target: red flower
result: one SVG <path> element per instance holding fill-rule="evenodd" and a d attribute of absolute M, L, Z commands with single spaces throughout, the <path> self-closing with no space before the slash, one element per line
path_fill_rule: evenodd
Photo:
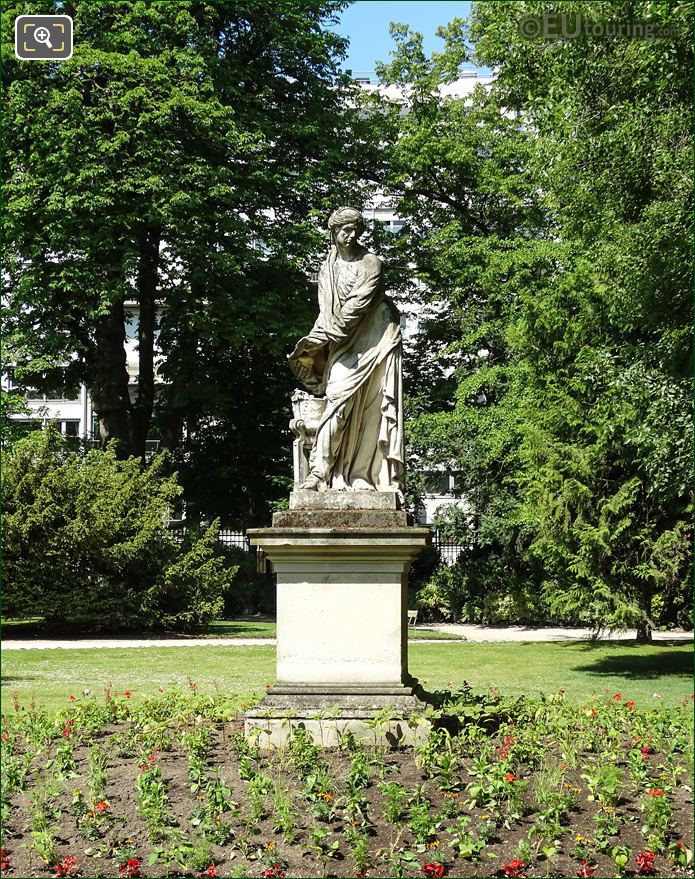
<path fill-rule="evenodd" d="M 119 866 L 119 873 L 120 873 L 129 879 L 136 879 L 141 876 L 140 868 L 142 863 L 140 859 L 135 858 L 127 859 L 127 863 L 123 864 Z"/>
<path fill-rule="evenodd" d="M 593 877 L 598 867 L 597 865 L 591 865 L 587 864 L 586 859 L 582 859 L 581 866 L 578 871 L 576 875 L 582 879 L 590 879 L 590 877 Z"/>
<path fill-rule="evenodd" d="M 424 864 L 422 868 L 425 875 L 431 879 L 439 879 L 446 875 L 446 869 L 444 865 L 437 861 L 435 862 Z"/>
<path fill-rule="evenodd" d="M 200 874 L 201 879 L 204 877 L 217 877 L 215 865 L 210 864 L 204 872 Z"/>
<path fill-rule="evenodd" d="M 647 756 L 648 755 L 652 753 L 652 749 L 650 745 L 643 745 L 641 748 L 641 752 L 643 760 L 646 760 Z"/>
<path fill-rule="evenodd" d="M 129 698 L 132 696 L 132 692 L 128 690 L 125 690 L 124 692 L 124 696 L 127 698 Z"/>
<path fill-rule="evenodd" d="M 278 862 L 271 867 L 265 870 L 262 875 L 266 879 L 282 879 L 285 875 L 284 867 L 282 863 Z"/>
<path fill-rule="evenodd" d="M 58 863 L 54 865 L 55 875 L 58 877 L 73 877 L 77 875 L 79 869 L 77 860 L 75 856 L 68 855 L 63 858 L 62 862 Z"/>
<path fill-rule="evenodd" d="M 614 694 L 613 699 L 615 701 L 620 701 L 622 698 L 622 693 L 619 692 L 619 693 Z"/>
<path fill-rule="evenodd" d="M 76 697 L 74 695 L 70 695 L 69 698 L 70 701 L 75 701 Z"/>
<path fill-rule="evenodd" d="M 630 700 L 626 702 L 626 707 L 629 709 L 633 709 L 635 705 L 634 701 Z"/>
<path fill-rule="evenodd" d="M 658 797 L 662 797 L 664 796 L 664 792 L 662 790 L 658 789 L 650 789 L 648 790 L 648 794 L 649 796 Z"/>
<path fill-rule="evenodd" d="M 501 864 L 504 872 L 504 876 L 510 879 L 525 879 L 524 875 L 522 871 L 527 866 L 524 862 L 518 859 L 515 859 L 510 862 Z"/>
<path fill-rule="evenodd" d="M 518 778 L 514 773 L 510 772 L 505 775 L 505 781 L 509 783 L 512 783 L 518 780 Z"/>
<path fill-rule="evenodd" d="M 3 742 L 4 741 L 9 741 L 9 736 L 7 732 L 2 732 L 1 737 Z"/>
<path fill-rule="evenodd" d="M 110 811 L 110 804 L 106 801 L 101 801 L 95 805 L 95 809 L 97 813 L 101 813 Z"/>
<path fill-rule="evenodd" d="M 146 760 L 140 764 L 140 770 L 143 771 L 151 768 L 157 764 L 159 760 L 160 756 L 160 750 L 158 747 L 154 747 L 146 757 Z"/>
<path fill-rule="evenodd" d="M 636 856 L 637 871 L 639 875 L 652 875 L 655 873 L 654 862 L 654 853 L 648 850 L 646 850 Z"/>
<path fill-rule="evenodd" d="M 4 873 L 8 870 L 10 866 L 10 862 L 7 856 L 6 849 L 0 849 L 0 872 Z"/>

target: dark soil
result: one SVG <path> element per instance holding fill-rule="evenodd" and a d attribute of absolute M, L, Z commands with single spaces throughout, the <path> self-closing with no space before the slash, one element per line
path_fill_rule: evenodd
<path fill-rule="evenodd" d="M 228 785 L 235 806 L 221 817 L 232 829 L 225 845 L 211 845 L 209 861 L 218 877 L 259 877 L 276 863 L 287 877 L 355 877 L 359 875 L 344 832 L 351 825 L 345 807 L 352 754 L 341 751 L 324 751 L 319 759 L 328 763 L 334 784 L 331 791 L 319 792 L 335 813 L 328 822 L 311 813 L 320 797 L 307 792 L 306 777 L 287 753 L 259 756 L 246 763 L 252 774 L 263 773 L 289 793 L 296 816 L 296 838 L 289 844 L 277 828 L 272 789 L 260 797 L 265 814 L 254 819 L 242 760 L 244 746 L 239 731 L 242 720 L 239 716 L 229 723 L 216 722 L 205 756 L 206 768 Z M 453 786 L 442 792 L 440 779 L 429 777 L 417 767 L 413 750 L 366 750 L 372 760 L 368 785 L 360 791 L 369 804 L 369 823 L 353 822 L 368 838 L 369 877 L 391 877 L 399 872 L 387 853 L 411 851 L 419 862 L 402 865 L 402 876 L 422 876 L 425 863 L 440 862 L 451 877 L 500 877 L 537 819 L 531 783 L 524 790 L 522 816 L 505 828 L 503 811 L 499 811 L 493 835 L 476 860 L 458 857 L 449 842 L 458 815 L 469 816 L 473 830 L 492 809 L 469 807 L 466 786 L 475 779 L 469 774 L 475 754 L 464 755 Z M 141 770 L 142 741 L 125 735 L 129 724 L 112 724 L 90 740 L 80 741 L 78 730 L 73 738 L 76 772 L 62 779 L 51 805 L 51 829 L 57 841 L 57 862 L 70 855 L 77 858 L 77 875 L 88 877 L 117 877 L 125 848 L 142 861 L 141 876 L 149 877 L 200 875 L 205 868 L 187 852 L 181 856 L 184 865 L 147 862 L 155 847 L 136 803 L 136 780 Z M 588 863 L 597 865 L 595 877 L 615 877 L 617 869 L 608 853 L 594 850 L 596 802 L 589 802 L 580 767 L 591 755 L 579 753 L 575 768 L 564 770 L 563 789 L 577 788 L 577 799 L 549 862 L 541 853 L 519 873 L 531 877 L 575 877 L 581 865 L 576 837 L 586 837 Z M 32 847 L 30 805 L 38 787 L 55 773 L 55 743 L 32 759 L 29 788 L 6 799 L 4 836 L 5 875 L 12 877 L 55 877 L 55 866 L 46 865 Z M 192 728 L 190 717 L 182 723 L 159 730 L 164 747 L 157 761 L 166 789 L 172 825 L 181 831 L 183 840 L 200 843 L 202 832 L 191 824 L 191 815 L 205 797 L 192 789 L 188 754 L 182 747 L 182 733 Z M 108 804 L 109 821 L 100 825 L 95 838 L 87 839 L 71 807 L 76 789 L 88 797 L 88 752 L 94 740 L 106 751 L 108 780 L 101 795 Z M 396 782 L 430 799 L 429 813 L 442 823 L 419 851 L 406 815 L 401 822 L 386 820 L 381 782 Z M 623 796 L 615 807 L 620 832 L 611 838 L 611 845 L 628 845 L 632 853 L 624 875 L 636 876 L 635 856 L 646 848 L 640 804 L 645 798 L 632 797 L 627 764 L 623 764 Z M 693 799 L 691 790 L 682 784 L 669 791 L 673 814 L 671 841 L 681 841 L 693 848 Z M 329 832 L 328 842 L 339 841 L 338 850 L 322 864 L 311 844 L 310 831 L 316 827 Z M 654 864 L 656 876 L 692 875 L 692 870 L 674 866 L 663 852 L 656 854 Z M 516 767 L 520 783 L 531 780 L 535 768 L 521 763 Z M 659 754 L 649 754 L 655 780 L 661 770 Z M 544 759 L 560 763 L 560 756 L 549 751 Z"/>

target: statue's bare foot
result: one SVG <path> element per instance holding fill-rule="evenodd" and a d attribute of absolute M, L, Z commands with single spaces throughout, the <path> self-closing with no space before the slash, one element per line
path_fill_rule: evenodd
<path fill-rule="evenodd" d="M 318 487 L 321 481 L 319 477 L 314 475 L 310 475 L 299 487 L 299 490 L 303 490 L 318 491 Z"/>
<path fill-rule="evenodd" d="M 357 491 L 375 491 L 376 487 L 369 483 L 365 479 L 357 478 L 352 482 L 351 486 L 352 490 Z"/>

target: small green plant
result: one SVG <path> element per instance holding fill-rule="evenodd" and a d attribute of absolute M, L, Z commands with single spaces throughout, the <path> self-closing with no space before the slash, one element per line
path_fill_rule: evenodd
<path fill-rule="evenodd" d="M 378 786 L 383 798 L 383 810 L 385 819 L 392 823 L 399 822 L 403 820 L 407 813 L 409 801 L 412 795 L 412 791 L 397 782 L 385 782 Z"/>
<path fill-rule="evenodd" d="M 619 767 L 608 762 L 601 762 L 583 766 L 585 771 L 580 775 L 587 783 L 589 793 L 587 798 L 589 802 L 598 801 L 607 806 L 615 806 L 618 802 L 623 783 L 622 773 Z"/>
<path fill-rule="evenodd" d="M 376 855 L 382 862 L 389 871 L 387 875 L 394 877 L 394 879 L 402 879 L 406 875 L 406 871 L 419 871 L 420 865 L 416 855 L 411 850 L 405 850 L 398 845 L 398 839 L 387 849 L 377 850 Z"/>
<path fill-rule="evenodd" d="M 309 829 L 310 847 L 321 865 L 322 871 L 322 875 L 325 876 L 326 866 L 329 860 L 336 857 L 339 853 L 340 845 L 340 841 L 333 836 L 328 830 L 318 827 L 313 827 Z"/>
<path fill-rule="evenodd" d="M 160 752 L 158 748 L 152 748 L 145 753 L 140 763 L 140 771 L 136 780 L 136 801 L 138 813 L 143 819 L 148 829 L 148 835 L 151 842 L 156 843 L 166 840 L 168 828 L 175 823 L 175 819 L 171 812 L 165 783 L 162 776 L 159 764 Z"/>
<path fill-rule="evenodd" d="M 370 816 L 371 806 L 369 802 L 365 797 L 362 791 L 358 789 L 353 791 L 348 791 L 344 798 L 344 814 L 348 821 L 355 826 L 359 824 L 363 828 L 370 826 L 371 822 Z"/>
<path fill-rule="evenodd" d="M 369 852 L 369 839 L 368 835 L 358 828 L 351 826 L 347 826 L 343 834 L 350 851 L 355 867 L 357 877 L 364 877 L 371 864 L 371 858 Z"/>
<path fill-rule="evenodd" d="M 632 852 L 632 849 L 626 845 L 619 845 L 611 847 L 609 854 L 615 865 L 618 877 L 624 876 L 626 867 L 630 860 Z"/>
<path fill-rule="evenodd" d="M 672 841 L 668 847 L 668 856 L 670 863 L 685 868 L 689 867 L 693 859 L 693 853 L 691 849 L 681 841 Z"/>
<path fill-rule="evenodd" d="M 57 859 L 57 845 L 54 833 L 51 829 L 32 829 L 30 834 L 32 841 L 31 846 L 45 863 L 49 865 L 56 863 Z"/>
<path fill-rule="evenodd" d="M 664 851 L 668 841 L 668 837 L 672 824 L 672 807 L 667 792 L 657 788 L 650 788 L 641 806 L 645 822 L 641 832 L 647 836 L 647 845 L 650 850 L 658 852 Z"/>
<path fill-rule="evenodd" d="M 430 801 L 424 794 L 419 793 L 411 802 L 408 809 L 407 824 L 417 844 L 425 844 L 435 839 L 442 821 L 436 821 L 430 814 Z"/>
<path fill-rule="evenodd" d="M 98 802 L 102 800 L 104 795 L 107 779 L 107 755 L 104 749 L 97 742 L 89 749 L 88 758 L 89 774 L 87 784 L 90 800 L 91 807 L 94 808 Z"/>
<path fill-rule="evenodd" d="M 603 807 L 594 815 L 593 819 L 596 829 L 594 836 L 594 845 L 597 851 L 602 852 L 607 852 L 611 847 L 609 837 L 616 836 L 619 831 L 618 821 L 615 810 L 611 807 Z"/>
<path fill-rule="evenodd" d="M 269 777 L 258 771 L 248 782 L 247 791 L 248 802 L 250 807 L 250 823 L 255 826 L 269 815 L 266 799 L 273 789 L 273 780 Z"/>
<path fill-rule="evenodd" d="M 486 840 L 480 837 L 470 828 L 471 820 L 468 816 L 460 815 L 457 819 L 454 827 L 450 829 L 450 839 L 449 843 L 450 847 L 456 850 L 458 857 L 469 860 L 477 860 L 479 855 L 485 848 L 487 843 Z"/>
<path fill-rule="evenodd" d="M 298 825 L 299 816 L 293 806 L 292 798 L 290 792 L 277 779 L 274 784 L 272 799 L 272 812 L 274 823 L 274 831 L 281 832 L 284 839 L 288 844 L 292 844 L 296 839 L 298 832 Z"/>

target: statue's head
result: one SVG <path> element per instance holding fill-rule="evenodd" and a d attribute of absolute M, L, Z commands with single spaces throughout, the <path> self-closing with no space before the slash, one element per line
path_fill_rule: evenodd
<path fill-rule="evenodd" d="M 347 226 L 351 226 L 355 228 L 357 239 L 363 234 L 366 228 L 363 215 L 360 211 L 354 208 L 345 206 L 337 208 L 330 216 L 328 222 L 328 226 L 332 239 L 335 240 L 336 232 L 343 227 Z"/>

